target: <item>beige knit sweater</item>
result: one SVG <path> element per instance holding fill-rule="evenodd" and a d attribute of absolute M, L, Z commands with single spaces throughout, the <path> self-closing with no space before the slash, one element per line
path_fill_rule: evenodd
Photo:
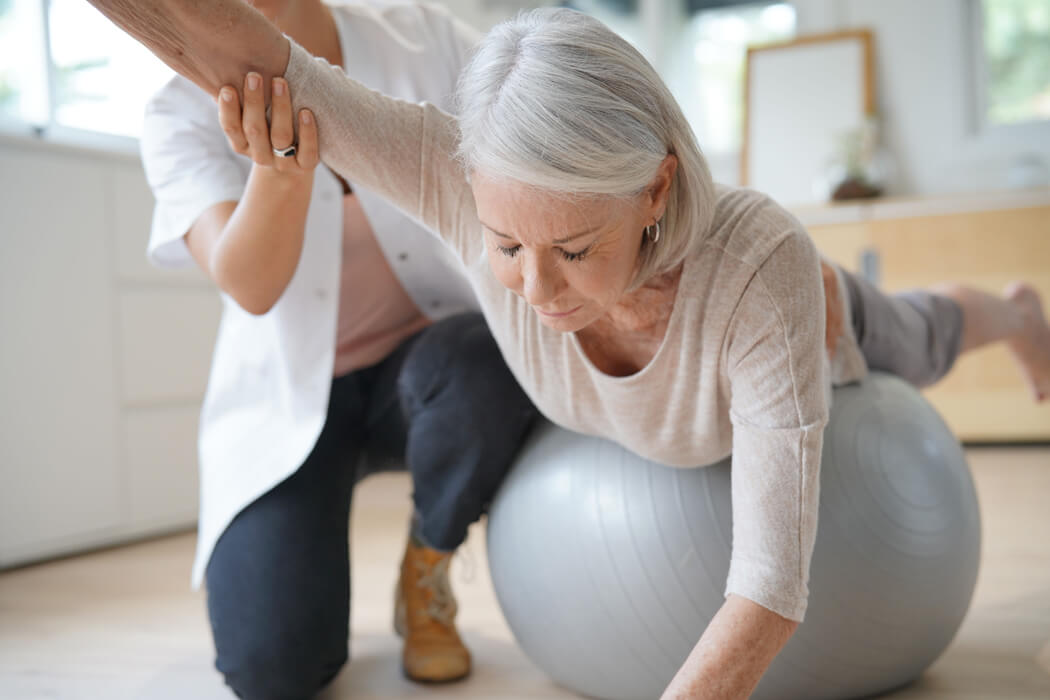
<path fill-rule="evenodd" d="M 454 157 L 457 129 L 454 119 L 430 105 L 410 105 L 370 91 L 294 44 L 286 74 L 296 106 L 310 107 L 318 118 L 324 162 L 351 181 L 384 195 L 436 232 L 458 253 L 478 296 L 488 322 L 510 368 L 532 400 L 549 419 L 571 430 L 610 438 L 643 457 L 680 468 L 708 465 L 732 454 L 733 551 L 726 590 L 749 599 L 785 617 L 801 621 L 806 607 L 808 572 L 816 529 L 822 432 L 827 420 L 830 379 L 824 346 L 824 295 L 817 252 L 799 222 L 766 197 L 754 192 L 720 187 L 715 222 L 698 252 L 687 260 L 665 339 L 648 366 L 627 378 L 605 375 L 590 363 L 573 333 L 560 333 L 545 327 L 524 301 L 501 285 L 491 274 L 471 189 Z M 852 335 L 841 340 L 839 350 L 863 371 Z"/>

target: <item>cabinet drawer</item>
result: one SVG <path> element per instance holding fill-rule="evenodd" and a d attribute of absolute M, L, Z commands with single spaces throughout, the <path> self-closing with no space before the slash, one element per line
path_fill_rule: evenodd
<path fill-rule="evenodd" d="M 195 525 L 198 503 L 198 469 L 197 446 L 199 407 L 191 405 L 125 410 L 123 420 L 123 444 L 129 503 L 129 526 L 140 533 Z"/>

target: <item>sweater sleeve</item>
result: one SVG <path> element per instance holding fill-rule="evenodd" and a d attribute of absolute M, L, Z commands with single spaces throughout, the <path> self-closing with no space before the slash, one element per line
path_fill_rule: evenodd
<path fill-rule="evenodd" d="M 308 107 L 316 117 L 322 159 L 330 168 L 344 177 L 377 193 L 445 240 L 463 259 L 475 252 L 481 241 L 473 195 L 464 172 L 455 156 L 459 129 L 453 117 L 428 103 L 414 104 L 396 99 L 366 88 L 323 59 L 313 57 L 293 40 L 285 77 L 289 84 L 295 110 Z"/>
<path fill-rule="evenodd" d="M 823 344 L 825 320 L 822 285 L 816 249 L 802 231 L 789 234 L 756 271 L 739 302 L 730 325 L 726 361 L 731 393 L 733 548 L 726 592 L 743 596 L 791 620 L 802 621 L 807 605 L 809 568 L 816 532 L 819 495 L 819 476 L 823 431 L 827 421 L 827 368 Z"/>

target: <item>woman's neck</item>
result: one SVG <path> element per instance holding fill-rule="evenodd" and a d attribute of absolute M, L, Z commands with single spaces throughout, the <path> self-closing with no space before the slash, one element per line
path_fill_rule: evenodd
<path fill-rule="evenodd" d="M 596 322 L 615 332 L 645 334 L 659 328 L 661 337 L 672 312 L 682 272 L 682 266 L 678 265 L 674 270 L 654 277 L 635 290 L 625 295 L 607 314 Z"/>
<path fill-rule="evenodd" d="M 674 306 L 682 273 L 682 265 L 674 270 L 652 279 L 641 287 L 627 295 L 605 315 L 576 334 L 581 347 L 593 365 L 610 376 L 628 376 L 639 371 L 651 361 L 663 342 Z"/>

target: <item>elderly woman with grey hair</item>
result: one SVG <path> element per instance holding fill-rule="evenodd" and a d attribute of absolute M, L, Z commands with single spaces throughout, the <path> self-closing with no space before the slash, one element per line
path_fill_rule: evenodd
<path fill-rule="evenodd" d="M 293 143 L 291 130 L 251 129 L 269 102 L 270 78 L 284 75 L 296 104 L 316 114 L 323 160 L 348 179 L 384 195 L 439 234 L 461 259 L 508 365 L 541 412 L 568 429 L 608 437 L 651 460 L 686 467 L 712 463 L 732 452 L 733 551 L 725 602 L 667 689 L 664 697 L 746 698 L 803 617 L 816 523 L 820 456 L 831 382 L 856 379 L 872 366 L 894 372 L 918 384 L 933 382 L 949 369 L 959 352 L 995 341 L 1007 341 L 1038 399 L 1050 391 L 1050 330 L 1034 289 L 1016 283 L 1000 298 L 957 285 L 890 298 L 839 270 L 824 267 L 804 229 L 791 215 L 760 193 L 714 185 L 685 118 L 660 78 L 635 49 L 594 19 L 568 10 L 540 10 L 523 15 L 489 32 L 460 81 L 460 121 L 427 104 L 407 104 L 371 92 L 283 37 L 237 2 L 91 0 L 178 70 L 220 97 L 220 115 L 229 136 L 281 151 Z M 293 110 L 286 93 L 272 101 L 273 110 Z M 242 102 L 234 88 L 247 73 Z"/>

